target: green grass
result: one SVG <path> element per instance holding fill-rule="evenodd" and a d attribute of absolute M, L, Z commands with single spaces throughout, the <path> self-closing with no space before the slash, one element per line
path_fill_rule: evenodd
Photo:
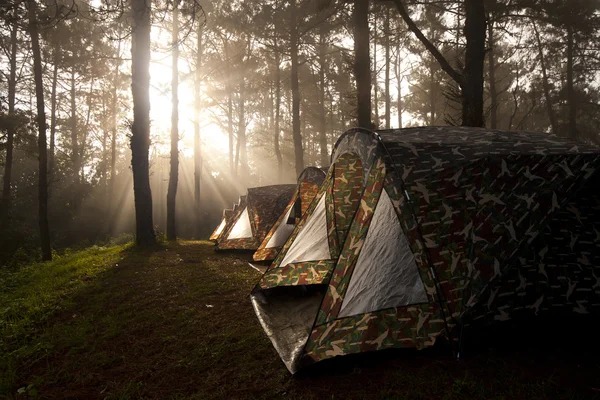
<path fill-rule="evenodd" d="M 32 341 L 32 337 L 37 333 L 47 328 L 49 319 L 59 311 L 73 307 L 70 295 L 96 278 L 99 274 L 117 263 L 127 245 L 106 248 L 95 247 L 76 253 L 57 257 L 51 262 L 37 263 L 21 268 L 16 271 L 7 270 L 0 273 L 0 393 L 8 387 L 15 379 L 14 360 L 21 359 L 35 353 L 48 351 L 45 343 Z"/>
<path fill-rule="evenodd" d="M 0 276 L 0 309 L 9 309 L 1 314 L 0 398 L 97 399 L 262 399 L 282 398 L 301 399 L 587 399 L 600 398 L 599 383 L 600 365 L 597 359 L 586 360 L 551 351 L 505 351 L 485 350 L 460 363 L 441 351 L 402 352 L 392 356 L 345 358 L 302 376 L 291 377 L 263 332 L 253 312 L 247 295 L 260 276 L 239 255 L 215 254 L 209 242 L 182 242 L 151 250 L 133 250 L 126 246 L 87 250 L 64 257 L 51 263 L 29 266 L 11 275 Z"/>

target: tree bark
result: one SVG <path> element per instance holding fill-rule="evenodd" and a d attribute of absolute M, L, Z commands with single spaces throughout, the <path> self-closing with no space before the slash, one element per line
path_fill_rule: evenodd
<path fill-rule="evenodd" d="M 52 259 L 52 252 L 50 244 L 50 239 L 48 219 L 47 155 L 47 146 L 45 112 L 43 86 L 42 65 L 36 14 L 37 8 L 35 0 L 28 0 L 27 4 L 28 8 L 28 25 L 31 42 L 32 51 L 37 110 L 37 121 L 39 134 L 38 138 L 39 174 L 38 199 L 38 204 L 39 224 L 42 260 L 49 261 Z"/>
<path fill-rule="evenodd" d="M 281 73 L 280 62 L 281 62 L 279 50 L 276 43 L 276 52 L 275 56 L 276 64 L 275 79 L 276 83 L 275 96 L 275 115 L 274 150 L 276 155 L 277 161 L 278 182 L 281 183 L 283 176 L 283 162 L 282 155 L 280 147 L 280 123 L 281 115 L 280 111 L 281 105 Z"/>
<path fill-rule="evenodd" d="M 490 100 L 491 104 L 490 111 L 490 129 L 497 129 L 497 112 L 498 104 L 495 74 L 496 70 L 494 49 L 495 51 L 495 42 L 493 34 L 493 23 L 488 14 L 488 38 L 489 48 L 488 52 L 489 82 Z"/>
<path fill-rule="evenodd" d="M 463 94 L 462 115 L 462 126 L 484 127 L 484 112 L 483 91 L 484 81 L 483 77 L 485 52 L 486 24 L 486 16 L 483 1 L 479 0 L 465 0 L 465 8 L 466 14 L 464 31 L 466 38 L 465 61 L 462 90 Z"/>
<path fill-rule="evenodd" d="M 391 125 L 391 110 L 390 87 L 390 21 L 390 16 L 389 7 L 386 6 L 385 11 L 385 23 L 384 27 L 385 35 L 385 129 L 390 129 Z"/>
<path fill-rule="evenodd" d="M 401 86 L 403 78 L 402 74 L 401 59 L 401 52 L 400 54 L 401 47 L 399 42 L 396 48 L 397 52 L 395 69 L 396 73 L 397 89 L 398 95 L 397 99 L 398 121 L 398 128 L 401 129 L 403 128 L 403 122 L 402 117 L 403 111 L 402 90 L 402 86 Z"/>
<path fill-rule="evenodd" d="M 112 134 L 111 141 L 111 154 L 110 177 L 108 200 L 107 206 L 109 213 L 109 233 L 113 235 L 114 213 L 114 198 L 115 194 L 114 190 L 116 181 L 116 147 L 118 126 L 117 122 L 118 90 L 118 85 L 120 80 L 121 46 L 121 40 L 118 40 L 117 57 L 115 68 L 115 75 L 112 89 L 111 110 L 111 118 L 112 116 L 111 127 Z"/>
<path fill-rule="evenodd" d="M 201 76 L 202 66 L 203 44 L 203 25 L 199 23 L 197 30 L 197 49 L 196 60 L 195 83 L 195 108 L 194 131 L 194 197 L 196 216 L 196 231 L 195 237 L 198 238 L 200 237 L 201 218 L 200 205 L 202 166 L 202 154 L 201 141 L 200 122 L 201 100 Z"/>
<path fill-rule="evenodd" d="M 134 193 L 136 217 L 136 245 L 141 246 L 147 246 L 156 244 L 156 239 L 153 227 L 152 200 L 149 178 L 149 158 L 150 108 L 149 89 L 150 81 L 149 66 L 150 60 L 151 0 L 132 0 L 133 24 L 131 53 L 132 59 L 132 93 L 134 118 L 132 128 L 131 146 L 132 154 L 132 166 L 134 182 Z"/>
<path fill-rule="evenodd" d="M 52 178 L 54 174 L 55 162 L 55 147 L 56 125 L 57 99 L 58 63 L 59 59 L 58 58 L 59 51 L 58 46 L 55 46 L 53 50 L 54 54 L 54 61 L 52 78 L 51 93 L 51 114 L 50 137 L 50 148 L 48 164 L 48 172 L 50 177 Z"/>
<path fill-rule="evenodd" d="M 18 26 L 15 20 L 12 26 L 10 37 L 10 58 L 9 62 L 10 66 L 8 86 L 8 108 L 9 122 L 7 131 L 6 158 L 3 181 L 2 204 L 2 214 L 8 209 L 11 203 L 11 181 L 13 158 L 15 123 L 15 108 L 16 86 L 16 69 L 17 65 L 16 61 L 17 51 L 17 30 Z"/>
<path fill-rule="evenodd" d="M 371 120 L 371 84 L 369 46 L 370 48 L 368 19 L 369 9 L 369 4 L 368 0 L 354 0 L 354 9 L 353 13 L 354 29 L 354 46 L 355 56 L 354 69 L 357 91 L 357 112 L 358 126 L 369 129 L 373 128 L 373 124 Z"/>
<path fill-rule="evenodd" d="M 376 129 L 379 125 L 379 112 L 378 107 L 379 103 L 378 82 L 377 57 L 377 43 L 378 39 L 377 24 L 377 17 L 375 14 L 376 6 L 374 3 L 374 15 L 373 46 L 373 69 L 371 77 L 372 77 L 373 95 L 374 95 L 373 99 L 374 125 Z"/>
<path fill-rule="evenodd" d="M 553 109 L 551 97 L 550 92 L 550 86 L 547 74 L 547 71 L 543 49 L 537 25 L 534 19 L 532 19 L 532 22 L 540 59 L 540 64 L 542 71 L 542 81 L 547 113 L 551 125 L 551 129 L 553 134 L 558 134 L 558 124 L 556 115 Z"/>
<path fill-rule="evenodd" d="M 71 115 L 71 151 L 72 173 L 72 177 L 74 189 L 74 194 L 78 192 L 80 164 L 80 151 L 78 143 L 77 114 L 76 104 L 75 77 L 75 71 L 73 66 L 71 70 L 70 89 Z M 75 61 L 76 57 L 74 53 L 72 56 Z"/>
<path fill-rule="evenodd" d="M 325 87 L 326 83 L 325 79 L 326 59 L 326 25 L 321 23 L 319 35 L 319 115 L 319 135 L 320 157 L 320 163 L 323 168 L 329 164 L 326 131 L 327 131 L 325 97 Z"/>
<path fill-rule="evenodd" d="M 233 91 L 229 78 L 226 82 L 227 98 L 227 114 L 228 122 L 229 156 L 229 160 L 230 172 L 231 176 L 235 176 L 234 163 L 234 155 L 233 148 L 234 144 L 233 121 L 233 101 L 232 97 L 233 95 L 232 91 Z M 226 62 L 228 66 L 227 68 L 228 72 L 228 76 L 231 77 L 232 73 L 230 65 L 228 44 L 226 40 L 224 40 L 224 49 Z"/>
<path fill-rule="evenodd" d="M 172 98 L 172 102 L 170 154 L 170 171 L 167 198 L 167 240 L 172 241 L 176 240 L 177 236 L 176 231 L 176 198 L 178 183 L 178 170 L 179 166 L 178 151 L 179 132 L 178 129 L 179 116 L 178 111 L 178 80 L 179 38 L 179 27 L 178 20 L 179 16 L 178 7 L 178 0 L 173 1 L 172 24 L 172 79 L 171 84 Z"/>
<path fill-rule="evenodd" d="M 248 166 L 247 153 L 246 132 L 245 107 L 245 77 L 242 71 L 239 89 L 238 110 L 238 151 L 240 167 L 239 172 L 243 182 L 245 182 L 248 177 Z"/>
<path fill-rule="evenodd" d="M 298 71 L 299 64 L 298 60 L 299 44 L 297 20 L 297 15 L 296 0 L 291 0 L 290 5 L 291 16 L 290 23 L 290 41 L 291 63 L 291 79 L 292 101 L 292 130 L 294 147 L 296 176 L 300 175 L 304 168 L 303 151 L 300 120 L 300 97 Z"/>
<path fill-rule="evenodd" d="M 576 140 L 578 135 L 577 131 L 576 114 L 576 100 L 574 88 L 574 75 L 573 71 L 574 57 L 574 30 L 571 22 L 567 22 L 567 90 L 568 112 L 568 128 L 569 130 L 568 135 L 569 139 Z"/>

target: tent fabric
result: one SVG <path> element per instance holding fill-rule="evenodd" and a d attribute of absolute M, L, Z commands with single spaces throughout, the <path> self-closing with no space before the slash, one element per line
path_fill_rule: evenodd
<path fill-rule="evenodd" d="M 247 206 L 243 211 L 231 230 L 228 232 L 227 240 L 236 239 L 251 238 L 253 234 Z"/>
<path fill-rule="evenodd" d="M 356 266 L 351 278 L 338 317 L 345 317 L 362 314 L 384 309 L 427 302 L 427 296 L 416 265 L 414 255 L 410 250 L 408 241 L 404 235 L 392 203 L 386 191 L 382 189 L 363 247 L 357 260 Z"/>
<path fill-rule="evenodd" d="M 276 294 L 288 287 L 303 285 L 324 287 L 322 300 L 304 346 L 286 365 L 293 372 L 304 365 L 340 355 L 394 347 L 428 348 L 442 335 L 455 341 L 457 329 L 482 320 L 493 322 L 561 313 L 600 315 L 600 253 L 597 249 L 600 242 L 600 198 L 595 189 L 599 182 L 600 151 L 598 147 L 540 133 L 499 131 L 480 128 L 450 127 L 428 127 L 372 132 L 356 128 L 347 132 L 336 143 L 328 176 L 321 189 L 326 196 L 327 223 L 333 257 L 307 266 L 291 264 L 268 269 L 251 296 L 273 291 L 270 302 L 277 302 Z M 342 195 L 335 190 L 332 181 L 337 175 L 341 182 L 357 173 L 347 168 L 354 161 L 360 162 L 360 184 Z M 390 202 L 402 232 L 394 242 L 385 238 L 393 232 L 382 231 L 380 215 L 388 213 Z M 344 216 L 352 215 L 346 231 L 344 219 L 331 218 L 341 208 L 345 197 L 358 205 Z M 291 246 L 300 247 L 298 226 L 286 243 L 274 266 Z M 406 288 L 404 294 L 384 291 L 392 287 L 384 284 L 387 278 Z M 390 255 L 386 262 L 374 261 L 376 253 Z M 259 303 L 252 301 L 258 314 L 266 312 Z M 294 315 L 286 315 L 289 326 L 296 324 Z M 310 217 L 313 208 L 307 211 L 299 225 Z M 282 341 L 288 335 L 277 338 L 274 330 L 270 339 Z M 336 174 L 344 159 L 350 162 Z M 375 246 L 373 235 L 381 238 Z M 403 249 L 404 257 L 398 256 L 398 249 Z M 317 264 L 321 270 L 310 271 Z M 379 293 L 369 293 L 368 286 Z"/>
<path fill-rule="evenodd" d="M 330 168 L 327 176 L 315 198 L 319 200 L 312 203 L 295 228 L 290 237 L 262 278 L 258 285 L 263 288 L 283 285 L 316 284 L 328 279 L 332 272 L 339 254 L 339 237 L 345 238 L 348 224 L 356 212 L 360 195 L 358 188 L 362 185 L 363 174 L 360 159 L 353 154 L 346 154 L 338 159 Z M 330 256 L 326 259 L 320 259 L 291 263 L 283 263 L 289 250 L 296 238 L 304 228 L 323 196 L 325 200 L 325 218 Z"/>
<path fill-rule="evenodd" d="M 298 234 L 297 239 L 287 252 L 285 257 L 278 267 L 294 263 L 327 259 L 331 259 L 331 254 L 327 237 L 327 227 L 325 203 L 325 196 L 322 195 L 314 211 Z"/>
<path fill-rule="evenodd" d="M 231 218 L 233 213 L 233 209 L 225 209 L 223 212 L 223 216 L 221 221 L 217 227 L 215 229 L 209 238 L 209 240 L 214 241 L 216 241 L 220 236 L 224 230 L 227 224 L 227 223 Z"/>
<path fill-rule="evenodd" d="M 272 185 L 253 188 L 249 188 L 245 196 L 240 197 L 240 203 L 235 214 L 225 228 L 220 238 L 216 244 L 216 250 L 256 250 L 280 215 L 288 203 L 294 192 L 296 185 Z M 251 235 L 247 236 L 248 234 L 247 226 L 245 222 L 246 214 L 249 221 Z M 234 233 L 236 226 L 245 228 L 244 233 Z M 244 222 L 241 225 L 237 225 L 241 218 Z M 230 237 L 232 231 L 234 234 Z"/>
<path fill-rule="evenodd" d="M 322 169 L 315 167 L 308 167 L 303 170 L 298 179 L 296 190 L 290 201 L 282 213 L 264 239 L 253 256 L 254 261 L 269 261 L 274 260 L 293 231 L 295 226 L 302 216 L 308 209 L 325 178 L 327 172 Z"/>

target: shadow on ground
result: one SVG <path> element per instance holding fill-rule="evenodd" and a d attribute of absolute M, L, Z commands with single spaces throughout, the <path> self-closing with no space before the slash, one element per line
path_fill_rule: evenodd
<path fill-rule="evenodd" d="M 247 255 L 216 253 L 208 242 L 183 242 L 148 251 L 127 251 L 117 265 L 74 295 L 69 309 L 57 315 L 34 339 L 41 347 L 35 356 L 23 361 L 19 368 L 20 379 L 14 393 L 21 387 L 35 388 L 39 398 L 118 399 L 152 398 L 157 399 L 244 399 L 248 398 L 339 399 L 530 399 L 535 398 L 600 399 L 600 361 L 589 346 L 598 347 L 594 332 L 579 331 L 573 337 L 557 336 L 553 331 L 545 331 L 543 340 L 518 341 L 518 332 L 495 335 L 481 331 L 491 339 L 481 341 L 459 362 L 444 345 L 423 351 L 402 350 L 388 351 L 335 359 L 318 364 L 295 377 L 290 376 L 256 320 L 248 296 L 260 275 L 247 264 Z M 576 342 L 587 346 L 573 346 Z"/>

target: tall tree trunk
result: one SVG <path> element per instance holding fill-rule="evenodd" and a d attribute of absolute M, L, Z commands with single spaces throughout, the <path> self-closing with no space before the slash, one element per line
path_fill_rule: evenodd
<path fill-rule="evenodd" d="M 171 131 L 170 170 L 167 198 L 167 240 L 173 241 L 177 239 L 176 228 L 176 198 L 178 183 L 178 170 L 179 166 L 178 151 L 178 143 L 179 139 L 178 122 L 179 117 L 178 112 L 178 77 L 179 41 L 179 25 L 178 20 L 179 16 L 178 7 L 178 0 L 173 1 L 172 26 L 172 79 L 171 83 L 172 99 Z"/>
<path fill-rule="evenodd" d="M 435 103 L 437 94 L 436 91 L 435 70 L 434 60 L 431 60 L 429 66 L 429 72 L 430 86 L 428 95 L 429 95 L 430 116 L 430 120 L 429 125 L 434 127 L 436 114 Z"/>
<path fill-rule="evenodd" d="M 574 57 L 574 32 L 572 22 L 567 22 L 567 90 L 568 112 L 568 125 L 569 131 L 568 135 L 569 139 L 576 140 L 578 135 L 577 131 L 576 114 L 576 100 L 574 88 L 574 75 L 573 71 Z"/>
<path fill-rule="evenodd" d="M 462 112 L 462 126 L 484 127 L 484 114 L 483 91 L 484 81 L 483 77 L 485 52 L 486 24 L 485 11 L 483 1 L 479 0 L 465 0 L 465 10 L 466 14 L 464 31 L 466 36 L 465 65 L 463 76 L 462 93 L 463 97 Z"/>
<path fill-rule="evenodd" d="M 556 115 L 553 109 L 551 97 L 550 92 L 550 86 L 547 74 L 547 71 L 543 49 L 537 25 L 534 19 L 532 19 L 532 24 L 533 26 L 540 59 L 540 64 L 542 71 L 543 90 L 545 99 L 546 108 L 551 126 L 552 134 L 558 134 L 558 124 Z"/>
<path fill-rule="evenodd" d="M 197 49 L 196 60 L 195 83 L 195 107 L 194 130 L 194 199 L 196 215 L 196 221 L 195 225 L 196 229 L 195 235 L 196 239 L 200 237 L 201 227 L 200 197 L 201 193 L 202 157 L 200 123 L 201 99 L 201 75 L 202 67 L 203 45 L 203 24 L 198 23 L 197 32 Z"/>
<path fill-rule="evenodd" d="M 239 88 L 238 111 L 238 145 L 240 165 L 240 176 L 244 183 L 247 179 L 249 174 L 248 171 L 247 148 L 246 137 L 245 103 L 245 77 L 243 71 L 242 74 Z"/>
<path fill-rule="evenodd" d="M 357 91 L 357 112 L 358 126 L 369 129 L 373 128 L 373 124 L 371 120 L 371 86 L 369 46 L 370 48 L 368 19 L 369 13 L 369 4 L 368 0 L 354 0 L 354 9 L 353 13 L 354 29 L 354 50 L 355 54 L 354 69 Z"/>
<path fill-rule="evenodd" d="M 111 141 L 110 181 L 108 191 L 107 209 L 109 214 L 108 223 L 108 230 L 110 234 L 114 233 L 114 191 L 116 179 L 116 156 L 117 124 L 117 114 L 118 96 L 117 87 L 120 81 L 121 45 L 121 40 L 118 41 L 117 58 L 115 68 L 115 75 L 112 88 L 111 109 L 111 130 L 112 134 Z"/>
<path fill-rule="evenodd" d="M 385 35 L 385 129 L 390 129 L 391 125 L 391 110 L 390 87 L 390 62 L 391 64 L 390 55 L 390 13 L 389 8 L 387 5 L 385 8 L 385 23 L 384 27 Z"/>
<path fill-rule="evenodd" d="M 281 115 L 280 111 L 281 105 L 281 71 L 280 64 L 281 62 L 279 50 L 276 42 L 275 58 L 276 62 L 275 79 L 276 83 L 275 94 L 275 116 L 274 149 L 277 160 L 278 183 L 281 183 L 283 178 L 283 160 L 280 145 L 280 125 Z"/>
<path fill-rule="evenodd" d="M 10 198 L 11 194 L 11 181 L 13 158 L 15 123 L 14 117 L 15 109 L 16 85 L 16 75 L 17 37 L 17 32 L 18 24 L 14 22 L 11 30 L 10 39 L 10 61 L 9 59 L 10 68 L 8 86 L 8 114 L 10 119 L 8 124 L 6 150 L 6 160 L 4 173 L 2 199 L 2 211 L 0 215 L 10 206 L 11 202 Z"/>
<path fill-rule="evenodd" d="M 108 200 L 108 189 L 107 185 L 108 165 L 108 151 L 107 147 L 109 132 L 106 125 L 104 119 L 101 125 L 103 134 L 102 139 L 102 165 L 100 173 L 101 174 L 100 181 L 100 185 L 104 195 L 107 202 Z M 107 116 L 106 97 L 106 92 L 102 92 L 102 102 L 103 116 Z"/>
<path fill-rule="evenodd" d="M 43 74 L 36 13 L 37 13 L 35 0 L 28 0 L 27 4 L 28 8 L 28 24 L 31 40 L 37 108 L 37 123 L 39 132 L 38 141 L 39 175 L 38 198 L 39 227 L 42 256 L 42 260 L 49 261 L 52 259 L 48 219 L 48 196 L 47 173 L 47 152 L 45 111 L 43 87 Z"/>
<path fill-rule="evenodd" d="M 373 12 L 374 16 L 373 45 L 373 69 L 371 77 L 372 77 L 372 82 L 374 98 L 373 99 L 374 122 L 375 128 L 379 127 L 379 112 L 378 108 L 379 102 L 378 90 L 377 49 L 378 36 L 377 27 L 376 3 L 373 4 L 374 7 Z"/>
<path fill-rule="evenodd" d="M 498 104 L 497 106 L 498 97 L 497 93 L 495 75 L 496 70 L 495 61 L 495 56 L 494 52 L 495 48 L 495 44 L 493 28 L 493 23 L 491 19 L 488 13 L 488 37 L 489 49 L 488 51 L 489 85 L 491 106 L 490 111 L 490 125 L 491 129 L 497 129 L 497 112 Z"/>
<path fill-rule="evenodd" d="M 95 80 L 95 78 L 92 74 L 91 78 L 90 87 L 88 94 L 87 103 L 87 113 L 84 131 L 82 140 L 80 144 L 80 154 L 79 158 L 80 162 L 80 172 L 81 176 L 80 179 L 80 183 L 85 181 L 84 171 L 85 155 L 87 140 L 89 135 L 90 129 L 89 127 L 91 118 L 92 102 L 92 97 Z"/>
<path fill-rule="evenodd" d="M 57 44 L 53 49 L 54 57 L 54 61 L 52 78 L 51 91 L 51 114 L 50 137 L 50 149 L 48 163 L 48 172 L 51 179 L 54 175 L 55 159 L 55 144 L 56 128 L 57 96 L 58 67 L 59 57 L 58 59 L 59 49 Z"/>
<path fill-rule="evenodd" d="M 300 120 L 300 97 L 298 71 L 299 64 L 298 60 L 299 44 L 297 20 L 297 15 L 296 0 L 291 0 L 290 5 L 291 16 L 290 25 L 290 41 L 291 63 L 291 79 L 292 101 L 292 125 L 295 160 L 296 177 L 300 175 L 304 168 L 303 151 Z"/>
<path fill-rule="evenodd" d="M 402 77 L 401 60 L 401 52 L 400 54 L 401 48 L 400 43 L 398 43 L 396 47 L 397 52 L 395 70 L 396 74 L 397 88 L 398 95 L 397 99 L 398 121 L 398 128 L 401 129 L 403 128 L 402 114 L 403 114 L 402 89 L 402 85 L 401 87 L 403 76 Z"/>
<path fill-rule="evenodd" d="M 149 66 L 150 62 L 151 0 L 132 0 L 133 19 L 132 24 L 132 45 L 131 49 L 132 65 L 132 93 L 134 118 L 132 128 L 131 144 L 132 156 L 132 166 L 134 182 L 134 193 L 136 217 L 136 244 L 142 246 L 152 245 L 156 243 L 155 233 L 153 228 L 152 199 L 149 178 L 149 160 L 150 106 L 149 91 L 150 81 Z"/>
<path fill-rule="evenodd" d="M 109 214 L 109 233 L 113 235 L 114 227 L 113 229 L 114 217 L 114 201 L 115 192 L 114 192 L 116 180 L 116 147 L 118 126 L 117 121 L 118 91 L 118 85 L 120 80 L 121 46 L 121 40 L 118 40 L 117 56 L 114 79 L 112 88 L 111 111 L 111 118 L 112 116 L 111 127 L 112 134 L 111 141 L 111 155 L 110 176 L 109 191 L 107 207 Z"/>
<path fill-rule="evenodd" d="M 77 115 L 76 102 L 76 96 L 75 71 L 73 67 L 71 70 L 70 87 L 71 117 L 71 151 L 72 173 L 72 177 L 74 189 L 73 194 L 78 195 L 79 174 L 81 166 L 80 163 L 80 151 L 78 143 Z M 76 58 L 75 53 L 72 56 L 74 61 Z"/>
<path fill-rule="evenodd" d="M 325 80 L 326 58 L 326 26 L 323 22 L 320 27 L 319 38 L 319 135 L 320 157 L 320 163 L 322 167 L 328 166 L 329 162 L 326 133 L 327 127 L 326 121 L 325 88 L 326 83 Z"/>
<path fill-rule="evenodd" d="M 228 127 L 229 149 L 229 168 L 231 176 L 235 176 L 234 163 L 234 157 L 233 148 L 234 144 L 233 121 L 233 91 L 229 78 L 226 82 L 227 98 L 227 109 Z M 231 77 L 232 73 L 230 65 L 228 44 L 226 40 L 224 40 L 224 47 L 225 57 L 228 67 L 228 76 Z"/>

